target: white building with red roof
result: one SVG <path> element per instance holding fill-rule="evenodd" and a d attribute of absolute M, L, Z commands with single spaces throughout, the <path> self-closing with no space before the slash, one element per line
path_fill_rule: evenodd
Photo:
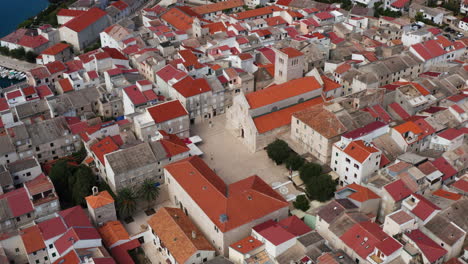
<path fill-rule="evenodd" d="M 414 218 L 420 225 L 424 225 L 432 219 L 436 214 L 440 212 L 441 209 L 421 195 L 414 193 L 402 201 L 402 209 Z"/>
<path fill-rule="evenodd" d="M 233 133 L 248 147 L 251 152 L 258 151 L 276 139 L 278 134 L 290 132 L 292 114 L 305 109 L 308 107 L 322 103 L 322 86 L 315 77 L 307 76 L 277 85 L 273 85 L 261 90 L 244 95 L 244 93 L 234 97 L 232 106 L 228 109 L 226 127 Z"/>
<path fill-rule="evenodd" d="M 445 257 L 448 251 L 446 250 L 435 242 L 433 240 L 418 229 L 416 229 L 403 235 L 403 239 L 408 243 L 414 247 L 421 253 L 422 257 L 422 263 L 427 264 L 433 264 L 431 263 L 439 264 L 443 263 Z M 404 258 L 411 260 L 412 256 L 408 253 L 404 252 L 407 257 Z"/>
<path fill-rule="evenodd" d="M 188 113 L 183 106 L 178 100 L 173 100 L 171 101 L 165 102 L 146 108 L 144 112 L 134 117 L 133 121 L 136 135 L 140 140 L 148 141 L 159 134 L 159 130 L 163 130 L 168 133 L 175 134 L 182 138 L 189 138 L 189 118 Z"/>
<path fill-rule="evenodd" d="M 361 140 L 346 142 L 340 141 L 333 145 L 330 167 L 340 176 L 340 185 L 345 186 L 352 183 L 360 184 L 369 177 L 379 170 L 382 157 L 382 152 L 371 143 Z"/>
<path fill-rule="evenodd" d="M 344 251 L 353 259 L 358 263 L 368 263 L 375 264 L 388 263 L 398 258 L 403 251 L 403 246 L 395 239 L 384 232 L 380 226 L 372 222 L 367 221 L 365 222 L 355 223 L 352 227 L 345 232 L 340 238 L 343 243 Z"/>
<path fill-rule="evenodd" d="M 292 216 L 278 222 L 272 221 L 274 220 L 269 220 L 256 226 L 252 227 L 252 236 L 258 240 L 265 242 L 265 250 L 271 257 L 276 257 L 283 253 L 290 248 L 295 245 L 298 237 L 306 234 L 313 231 L 312 229 L 296 216 Z"/>
<path fill-rule="evenodd" d="M 152 84 L 146 80 L 142 80 L 133 85 L 129 86 L 122 89 L 124 113 L 126 115 L 132 114 L 138 111 L 138 109 L 145 107 L 145 106 L 154 104 L 158 101 L 158 97 L 152 88 Z"/>
<path fill-rule="evenodd" d="M 64 62 L 69 61 L 72 57 L 72 49 L 70 45 L 65 43 L 60 42 L 42 51 L 36 59 L 36 63 L 39 64 L 45 64 L 58 60 Z"/>
<path fill-rule="evenodd" d="M 74 17 L 67 22 L 62 25 L 59 30 L 61 40 L 66 42 L 72 44 L 74 48 L 78 50 L 82 50 L 94 42 L 99 39 L 99 33 L 105 29 L 109 24 L 107 13 L 102 10 L 98 8 L 94 7 Z"/>
<path fill-rule="evenodd" d="M 195 223 L 220 254 L 227 255 L 229 246 L 238 241 L 250 235 L 251 228 L 268 220 L 281 220 L 287 217 L 288 211 L 288 204 L 280 194 L 276 192 L 258 176 L 254 175 L 228 185 L 201 159 L 197 156 L 193 156 L 166 166 L 164 170 L 165 179 L 168 185 L 170 199 L 192 218 Z"/>
<path fill-rule="evenodd" d="M 414 55 L 421 60 L 425 62 L 424 67 L 426 69 L 433 65 L 437 65 L 444 64 L 448 61 L 455 60 L 459 58 L 464 54 L 466 49 L 466 45 L 461 41 L 454 41 L 445 46 L 444 43 L 440 43 L 440 40 L 431 39 L 424 42 L 420 43 L 410 46 L 409 51 Z"/>
<path fill-rule="evenodd" d="M 31 51 L 37 54 L 41 52 L 46 49 L 50 45 L 49 40 L 34 30 L 30 29 L 21 28 L 0 39 L 0 46 L 6 47 L 11 50 L 21 48 L 21 47 L 25 49 L 25 51 Z"/>
<path fill-rule="evenodd" d="M 430 147 L 432 149 L 447 151 L 450 151 L 455 149 L 459 147 L 463 144 L 465 133 L 463 130 L 459 129 L 451 128 L 449 128 L 439 133 L 431 138 Z"/>

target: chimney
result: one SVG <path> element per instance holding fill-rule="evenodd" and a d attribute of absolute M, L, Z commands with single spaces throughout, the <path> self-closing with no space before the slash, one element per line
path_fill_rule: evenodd
<path fill-rule="evenodd" d="M 196 236 L 196 231 L 192 231 L 192 239 L 196 239 L 197 235 Z"/>
<path fill-rule="evenodd" d="M 92 189 L 92 194 L 93 196 L 97 196 L 99 192 L 98 191 L 98 187 L 97 186 L 93 186 Z"/>

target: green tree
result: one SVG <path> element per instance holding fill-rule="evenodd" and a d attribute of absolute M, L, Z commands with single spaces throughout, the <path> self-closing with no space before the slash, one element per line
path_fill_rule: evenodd
<path fill-rule="evenodd" d="M 421 12 L 417 12 L 415 16 L 415 20 L 418 21 L 422 21 L 424 20 L 423 13 Z"/>
<path fill-rule="evenodd" d="M 272 159 L 278 165 L 283 163 L 289 156 L 292 150 L 291 150 L 286 142 L 282 140 L 278 139 L 268 145 L 267 148 L 267 153 L 270 159 Z"/>
<path fill-rule="evenodd" d="M 287 169 L 292 170 L 298 170 L 303 166 L 305 162 L 304 158 L 303 158 L 295 153 L 293 154 L 292 154 L 286 159 L 285 164 Z"/>
<path fill-rule="evenodd" d="M 321 175 L 322 171 L 322 167 L 318 164 L 314 163 L 305 163 L 300 169 L 300 177 L 304 183 L 308 183 L 314 179 Z"/>
<path fill-rule="evenodd" d="M 336 190 L 336 182 L 332 179 L 330 175 L 325 174 L 312 178 L 306 185 L 306 190 L 309 197 L 313 200 L 317 200 L 321 202 L 327 201 L 328 200 L 332 197 L 333 197 L 334 193 Z"/>
<path fill-rule="evenodd" d="M 25 53 L 25 57 L 26 61 L 27 61 L 31 63 L 35 63 L 36 61 L 37 54 L 33 53 L 35 52 L 29 51 Z"/>
<path fill-rule="evenodd" d="M 10 50 L 10 54 L 13 58 L 20 59 L 20 60 L 24 59 L 26 53 L 24 48 L 22 46 L 21 48 L 17 48 L 12 50 Z"/>
<path fill-rule="evenodd" d="M 72 154 L 72 156 L 79 165 L 85 158 L 86 158 L 87 154 L 86 150 L 83 144 L 81 144 L 80 149 Z"/>
<path fill-rule="evenodd" d="M 0 54 L 5 56 L 9 56 L 10 54 L 10 49 L 9 51 L 8 47 L 0 46 Z"/>
<path fill-rule="evenodd" d="M 148 178 L 144 180 L 139 189 L 139 194 L 140 198 L 144 199 L 148 204 L 148 209 L 150 208 L 151 202 L 155 201 L 159 195 L 159 187 L 154 179 L 152 179 Z"/>
<path fill-rule="evenodd" d="M 92 169 L 85 165 L 80 165 L 75 171 L 73 176 L 74 180 L 73 186 L 70 190 L 73 192 L 72 196 L 74 204 L 77 205 L 79 204 L 84 205 L 85 203 L 85 197 L 91 194 L 92 187 L 96 185 L 96 178 L 93 173 Z"/>
<path fill-rule="evenodd" d="M 297 196 L 295 201 L 293 203 L 294 207 L 297 209 L 301 210 L 305 212 L 306 211 L 310 208 L 310 204 L 306 196 L 304 195 L 300 195 L 298 196 Z"/>
<path fill-rule="evenodd" d="M 56 191 L 60 199 L 63 203 L 67 203 L 71 202 L 71 192 L 69 191 L 69 187 L 68 183 L 73 177 L 73 168 L 69 165 L 67 160 L 58 160 L 52 167 L 49 176 L 53 183 Z"/>
<path fill-rule="evenodd" d="M 125 219 L 129 217 L 136 211 L 137 207 L 137 196 L 134 191 L 130 188 L 127 187 L 122 189 L 117 193 L 117 206 L 119 214 L 121 218 L 121 219 Z"/>

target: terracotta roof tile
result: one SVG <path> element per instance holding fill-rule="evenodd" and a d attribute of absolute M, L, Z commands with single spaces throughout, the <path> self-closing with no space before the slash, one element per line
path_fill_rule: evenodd
<path fill-rule="evenodd" d="M 313 76 L 309 76 L 298 79 L 295 79 L 285 83 L 278 85 L 274 85 L 259 91 L 248 94 L 245 96 L 250 106 L 250 109 L 255 109 L 260 107 L 269 105 L 276 102 L 292 97 L 296 96 L 310 92 L 314 90 L 321 89 L 321 86 L 317 80 Z"/>
<path fill-rule="evenodd" d="M 343 125 L 337 116 L 333 113 L 324 108 L 323 104 L 318 104 L 295 113 L 292 115 L 320 134 L 328 139 L 339 136 L 346 132 L 347 128 Z"/>
<path fill-rule="evenodd" d="M 70 47 L 70 45 L 65 43 L 58 43 L 44 50 L 41 54 L 50 55 L 55 55 L 63 51 L 69 47 Z"/>
<path fill-rule="evenodd" d="M 28 228 L 24 229 L 20 231 L 21 237 L 22 240 L 27 254 L 31 254 L 38 251 L 46 248 L 42 237 L 39 229 L 37 225 L 35 225 Z"/>
<path fill-rule="evenodd" d="M 94 209 L 99 208 L 106 205 L 113 203 L 114 203 L 114 200 L 108 191 L 104 190 L 95 195 L 92 195 L 85 197 L 85 199 L 90 207 Z"/>
<path fill-rule="evenodd" d="M 347 147 L 342 151 L 348 155 L 362 164 L 373 153 L 379 152 L 379 150 L 372 145 L 373 144 L 367 145 L 364 141 L 360 140 L 356 140 L 358 141 L 353 141 L 347 145 Z"/>
<path fill-rule="evenodd" d="M 197 156 L 193 156 L 177 162 L 167 165 L 165 168 L 177 182 L 198 205 L 210 219 L 222 232 L 226 232 L 260 218 L 280 209 L 287 208 L 288 204 L 281 195 L 277 193 L 266 183 L 259 177 L 255 175 L 229 185 L 225 184 L 222 179 L 211 170 L 206 163 Z"/>
<path fill-rule="evenodd" d="M 230 245 L 231 248 L 239 252 L 244 255 L 249 253 L 258 248 L 262 246 L 263 244 L 262 242 L 256 239 L 252 236 L 249 236 L 236 242 Z"/>
<path fill-rule="evenodd" d="M 125 228 L 120 221 L 110 221 L 105 223 L 105 224 L 98 228 L 98 231 L 103 240 L 103 241 L 106 246 L 106 247 L 110 248 L 116 243 L 120 241 L 130 240 L 130 237 L 128 233 Z"/>
<path fill-rule="evenodd" d="M 253 118 L 254 123 L 257 129 L 258 133 L 264 133 L 283 126 L 290 125 L 292 115 L 296 112 L 300 111 L 312 106 L 323 103 L 323 100 L 320 96 L 315 98 L 289 107 L 284 108 L 280 110 L 263 115 Z"/>
<path fill-rule="evenodd" d="M 153 231 L 159 238 L 167 249 L 170 251 L 177 263 L 186 263 L 188 259 L 198 251 L 215 251 L 215 250 L 202 233 L 195 225 L 185 214 L 181 209 L 175 208 L 163 207 L 156 212 L 148 221 L 148 223 Z"/>
<path fill-rule="evenodd" d="M 76 32 L 80 32 L 92 25 L 92 24 L 96 22 L 103 17 L 107 15 L 107 13 L 100 9 L 95 7 L 93 7 L 82 14 L 69 21 L 62 26 L 66 27 Z"/>

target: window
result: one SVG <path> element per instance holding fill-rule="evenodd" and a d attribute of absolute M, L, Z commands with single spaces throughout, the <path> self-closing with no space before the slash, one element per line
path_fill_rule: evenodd
<path fill-rule="evenodd" d="M 19 252 L 19 248 L 15 248 L 15 252 Z"/>
<path fill-rule="evenodd" d="M 196 256 L 197 258 L 200 257 L 200 253 L 197 253 Z"/>
<path fill-rule="evenodd" d="M 49 248 L 52 249 L 53 248 L 53 244 L 49 244 Z"/>
<path fill-rule="evenodd" d="M 56 253 L 52 253 L 52 257 L 56 257 Z"/>
<path fill-rule="evenodd" d="M 54 143 L 50 143 L 50 147 L 54 147 Z"/>
<path fill-rule="evenodd" d="M 348 158 L 345 159 L 347 163 L 350 163 L 350 159 Z"/>

